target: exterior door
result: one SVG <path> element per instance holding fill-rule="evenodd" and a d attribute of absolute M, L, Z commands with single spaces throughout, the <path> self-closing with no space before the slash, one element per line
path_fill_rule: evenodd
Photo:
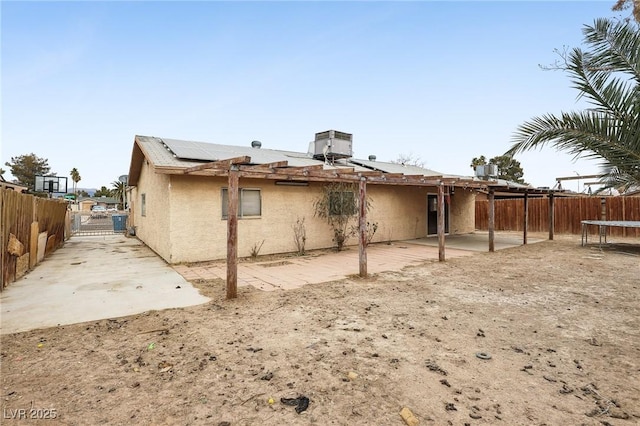
<path fill-rule="evenodd" d="M 427 235 L 437 235 L 437 223 L 438 199 L 436 194 L 428 194 L 427 199 Z M 449 233 L 449 207 L 448 203 L 445 203 L 445 233 Z"/>

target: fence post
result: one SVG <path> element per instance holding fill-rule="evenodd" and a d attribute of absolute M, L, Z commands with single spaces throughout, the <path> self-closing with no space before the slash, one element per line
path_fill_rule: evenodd
<path fill-rule="evenodd" d="M 623 196 L 621 197 L 622 205 L 622 220 L 625 221 L 626 221 L 625 202 L 625 198 L 627 198 Z M 622 227 L 623 237 L 625 237 L 627 236 L 626 227 Z"/>

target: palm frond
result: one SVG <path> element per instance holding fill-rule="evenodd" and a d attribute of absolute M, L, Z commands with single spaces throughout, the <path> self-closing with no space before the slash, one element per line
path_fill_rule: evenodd
<path fill-rule="evenodd" d="M 593 68 L 609 69 L 612 71 L 627 73 L 635 80 L 636 84 L 640 84 L 640 40 L 638 37 L 638 27 L 632 23 L 626 22 L 615 22 L 609 19 L 601 18 L 596 20 L 592 26 L 586 25 L 583 30 L 584 38 L 585 42 L 591 47 L 591 56 L 590 60 Z"/>
<path fill-rule="evenodd" d="M 514 155 L 520 152 L 549 146 L 561 151 L 565 151 L 576 159 L 580 158 L 593 159 L 604 159 L 604 164 L 617 168 L 620 172 L 630 176 L 637 176 L 640 169 L 640 151 L 637 146 L 638 142 L 637 131 L 631 131 L 625 126 L 625 122 L 596 111 L 563 113 L 560 118 L 550 114 L 535 118 L 519 126 L 512 139 L 513 145 L 506 155 Z"/>
<path fill-rule="evenodd" d="M 608 69 L 594 67 L 589 56 L 580 49 L 573 49 L 569 56 L 567 70 L 572 77 L 573 87 L 579 91 L 578 98 L 586 97 L 595 110 L 622 118 L 633 113 L 634 106 L 637 105 L 637 97 L 633 90 L 636 85 L 617 76 Z"/>
<path fill-rule="evenodd" d="M 592 25 L 584 28 L 585 41 L 590 50 L 573 49 L 568 56 L 567 69 L 574 87 L 579 91 L 579 97 L 585 97 L 593 108 L 578 112 L 564 112 L 559 116 L 548 114 L 533 118 L 519 126 L 512 137 L 513 145 L 506 154 L 512 156 L 519 152 L 548 146 L 571 154 L 575 158 L 599 159 L 605 174 L 602 182 L 608 187 L 627 187 L 640 184 L 640 29 L 635 25 L 625 22 L 615 22 L 605 19 L 599 19 Z"/>

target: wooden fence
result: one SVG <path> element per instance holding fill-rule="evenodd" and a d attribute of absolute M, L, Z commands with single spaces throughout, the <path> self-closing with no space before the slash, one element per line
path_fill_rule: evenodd
<path fill-rule="evenodd" d="M 640 197 L 591 197 L 554 198 L 554 232 L 561 234 L 581 234 L 581 220 L 599 220 L 640 221 Z M 524 199 L 506 199 L 504 200 L 495 200 L 495 230 L 514 231 L 524 231 Z M 528 232 L 549 232 L 549 198 L 528 198 Z M 488 230 L 488 200 L 483 200 L 476 201 L 475 217 L 476 229 L 483 230 Z M 608 227 L 608 234 L 612 236 L 633 237 L 640 237 L 640 228 Z M 589 233 L 597 234 L 597 226 L 589 226 Z"/>
<path fill-rule="evenodd" d="M 7 189 L 0 189 L 0 235 L 2 239 L 0 248 L 2 271 L 0 275 L 0 291 L 31 269 L 47 255 L 59 247 L 69 235 L 69 223 L 67 211 L 67 202 L 59 200 L 40 198 Z"/>

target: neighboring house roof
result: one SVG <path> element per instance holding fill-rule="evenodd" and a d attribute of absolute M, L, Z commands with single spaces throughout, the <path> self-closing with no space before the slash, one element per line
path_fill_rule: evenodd
<path fill-rule="evenodd" d="M 91 201 L 109 204 L 116 204 L 121 202 L 123 200 L 119 200 L 113 197 L 79 197 L 77 202 L 84 202 Z"/>
<path fill-rule="evenodd" d="M 555 195 L 564 195 L 566 191 L 565 190 L 561 190 L 542 188 L 536 188 L 529 184 L 523 184 L 503 179 L 495 179 L 496 187 L 494 192 L 496 197 L 513 197 L 513 194 L 521 194 L 526 193 L 542 195 L 552 193 Z M 482 189 L 479 191 L 487 195 L 489 190 Z"/>
<path fill-rule="evenodd" d="M 21 185 L 15 183 L 7 182 L 1 174 L 0 176 L 0 187 L 7 188 L 11 189 L 18 192 L 26 192 L 28 189 L 28 187 Z"/>
<path fill-rule="evenodd" d="M 632 186 L 621 194 L 621 195 L 626 196 L 639 196 L 640 194 L 640 186 Z"/>

